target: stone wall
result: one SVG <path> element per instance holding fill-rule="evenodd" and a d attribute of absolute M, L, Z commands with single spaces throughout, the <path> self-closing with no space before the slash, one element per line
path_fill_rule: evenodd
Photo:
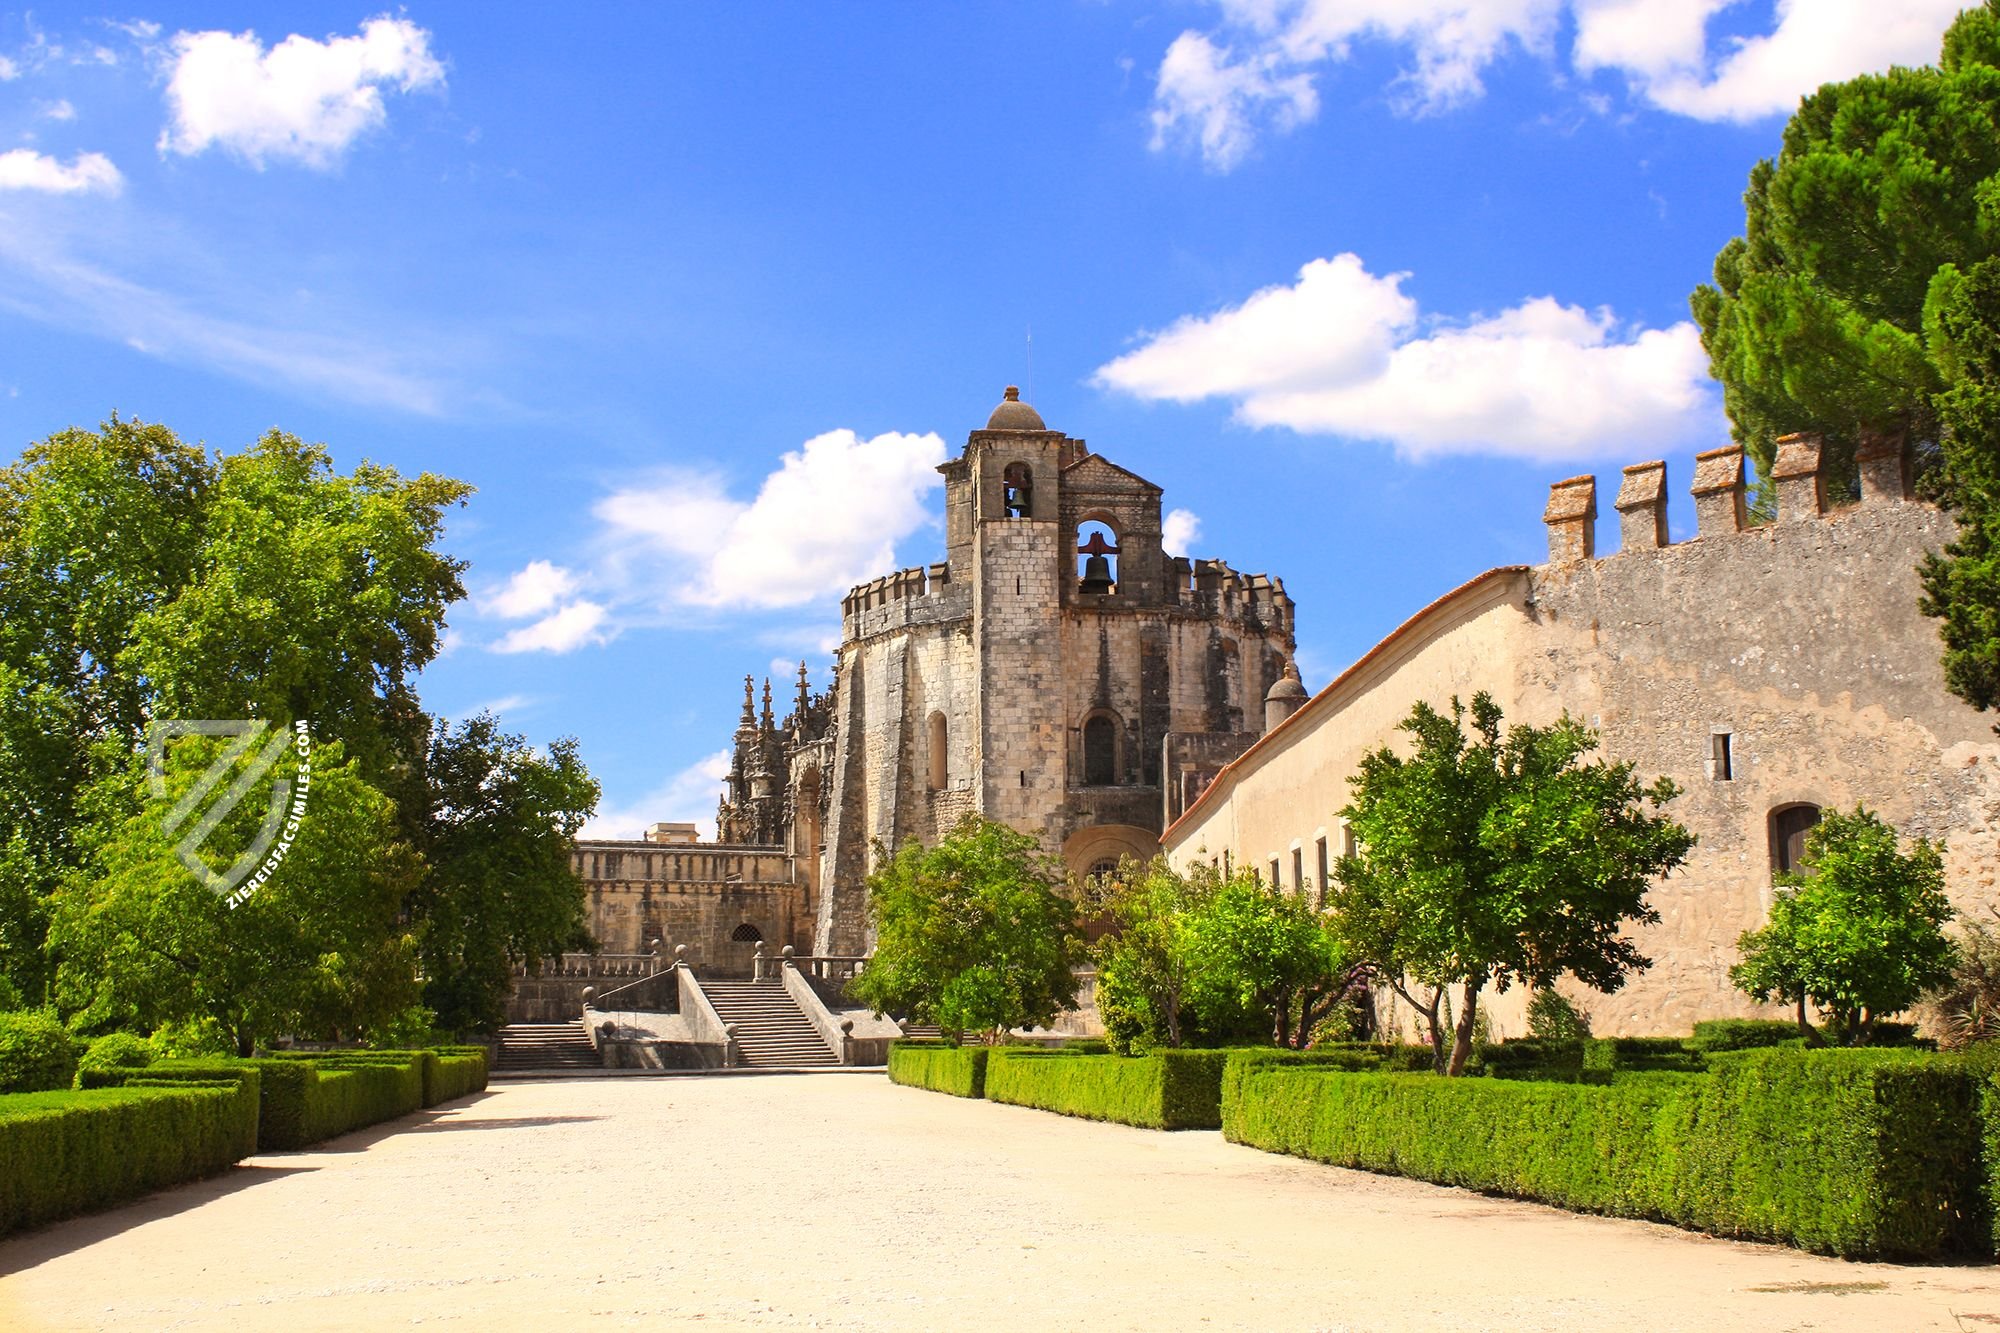
<path fill-rule="evenodd" d="M 601 949 L 608 953 L 649 953 L 657 939 L 669 957 L 676 945 L 688 945 L 687 961 L 709 974 L 747 975 L 759 939 L 771 954 L 788 944 L 804 953 L 811 945 L 812 921 L 805 884 L 794 882 L 793 859 L 781 848 L 726 847 L 714 844 L 668 845 L 622 841 L 589 841 L 577 843 L 572 862 L 586 882 L 589 923 Z M 738 940 L 731 937 L 747 926 L 758 939 Z"/>
<path fill-rule="evenodd" d="M 1514 722 L 1546 724 L 1565 711 L 1601 731 L 1603 754 L 1635 763 L 1642 781 L 1665 774 L 1683 790 L 1669 810 L 1700 838 L 1688 864 L 1652 892 L 1662 920 L 1636 937 L 1656 964 L 1609 997 L 1566 986 L 1606 1033 L 1683 1033 L 1699 1018 L 1756 1013 L 1727 982 L 1739 934 L 1764 923 L 1772 891 L 1772 812 L 1797 802 L 1842 809 L 1863 802 L 1907 834 L 1946 839 L 1949 892 L 1965 912 L 2000 904 L 2000 750 L 1991 719 L 1944 690 L 1936 625 L 1918 612 L 1917 560 L 1949 539 L 1950 518 L 1886 485 L 1871 489 L 1860 505 L 1822 515 L 1816 477 L 1782 492 L 1778 521 L 1744 529 L 1741 456 L 1721 450 L 1702 457 L 1696 480 L 1703 529 L 1697 539 L 1665 546 L 1658 462 L 1629 469 L 1620 505 L 1625 549 L 1596 558 L 1588 522 L 1596 507 L 1589 477 L 1558 484 L 1549 508 L 1551 563 L 1490 571 L 1424 609 L 1225 771 L 1164 838 L 1176 861 L 1221 858 L 1263 869 L 1276 859 L 1288 881 L 1295 851 L 1311 876 L 1319 838 L 1338 850 L 1348 779 L 1367 750 L 1401 740 L 1394 728 L 1418 699 L 1439 706 L 1486 688 Z M 1524 995 L 1491 998 L 1495 1035 L 1520 1035 Z M 1726 774 L 1717 761 L 1726 736 Z"/>

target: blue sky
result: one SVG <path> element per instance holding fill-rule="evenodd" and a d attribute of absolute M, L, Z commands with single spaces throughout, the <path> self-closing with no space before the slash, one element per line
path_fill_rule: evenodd
<path fill-rule="evenodd" d="M 328 445 L 344 468 L 364 457 L 477 485 L 446 539 L 472 590 L 422 688 L 432 709 L 459 717 L 485 706 L 537 741 L 573 733 L 606 789 L 598 832 L 629 837 L 653 819 L 708 818 L 744 675 L 804 657 L 824 680 L 847 584 L 941 555 L 934 467 L 1016 382 L 1049 422 L 1163 486 L 1187 552 L 1282 577 L 1299 604 L 1300 663 L 1315 689 L 1418 607 L 1488 566 L 1543 558 L 1542 507 L 1550 480 L 1661 456 L 1684 492 L 1693 453 L 1727 439 L 1685 302 L 1742 221 L 1740 191 L 1802 92 L 1827 79 L 1932 59 L 1955 5 L 1924 0 L 1249 0 L 1158 5 L 1046 1 L 1030 5 L 474 5 L 160 5 L 99 17 L 87 9 L 0 11 L 0 426 L 7 450 L 118 411 L 233 450 L 274 425 Z M 1616 545 L 1606 495 L 1600 549 Z"/>

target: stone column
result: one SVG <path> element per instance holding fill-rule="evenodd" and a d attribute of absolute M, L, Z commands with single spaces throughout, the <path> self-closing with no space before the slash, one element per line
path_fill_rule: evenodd
<path fill-rule="evenodd" d="M 1698 536 L 1705 537 L 1734 534 L 1746 526 L 1747 517 L 1744 497 L 1743 452 L 1740 447 L 1732 446 L 1698 454 L 1691 492 L 1696 502 Z"/>
<path fill-rule="evenodd" d="M 1771 474 L 1777 490 L 1778 520 L 1783 521 L 1817 517 L 1825 510 L 1824 489 L 1821 473 L 1822 443 L 1819 435 L 1799 433 L 1779 437 L 1776 441 L 1777 451 Z"/>
<path fill-rule="evenodd" d="M 1570 563 L 1591 559 L 1594 553 L 1594 525 L 1596 517 L 1595 476 L 1585 475 L 1554 483 L 1551 487 L 1549 500 L 1543 517 L 1548 529 L 1551 565 Z"/>
<path fill-rule="evenodd" d="M 1642 462 L 1626 467 L 1615 503 L 1620 516 L 1621 550 L 1627 552 L 1657 549 L 1668 544 L 1665 461 Z"/>

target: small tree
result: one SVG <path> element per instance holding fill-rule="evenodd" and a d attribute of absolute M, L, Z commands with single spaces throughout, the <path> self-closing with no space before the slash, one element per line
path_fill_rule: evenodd
<path fill-rule="evenodd" d="M 1181 1047 L 1189 1034 L 1196 964 L 1194 938 L 1188 923 L 1219 885 L 1217 872 L 1202 865 L 1186 876 L 1174 870 L 1160 856 L 1142 870 L 1125 864 L 1109 886 L 1099 886 L 1115 929 L 1098 943 L 1095 951 L 1098 967 L 1097 1002 L 1108 1040 L 1121 1054 L 1156 1046 Z"/>
<path fill-rule="evenodd" d="M 1326 915 L 1314 909 L 1301 895 L 1293 895 L 1241 873 L 1218 886 L 1188 923 L 1197 1006 L 1218 1025 L 1228 1016 L 1247 1014 L 1259 1021 L 1276 1045 L 1303 1049 L 1314 1031 L 1361 980 L 1366 971 Z"/>
<path fill-rule="evenodd" d="M 1449 718 L 1420 702 L 1400 727 L 1416 741 L 1408 760 L 1385 747 L 1364 757 L 1344 814 L 1360 842 L 1360 855 L 1341 862 L 1333 903 L 1352 956 L 1363 960 L 1425 1019 L 1439 1072 L 1461 1073 L 1473 1045 L 1481 989 L 1522 983 L 1544 988 L 1565 971 L 1601 992 L 1616 990 L 1630 972 L 1651 964 L 1622 932 L 1627 923 L 1657 921 L 1644 896 L 1654 880 L 1682 864 L 1695 838 L 1657 809 L 1679 793 L 1668 778 L 1642 787 L 1629 763 L 1581 762 L 1597 745 L 1596 735 L 1565 715 L 1549 728 L 1517 726 L 1501 739 L 1501 709 L 1482 691 L 1472 701 L 1473 736 L 1464 731 L 1465 708 L 1454 697 Z M 1452 991 L 1458 995 L 1455 1019 L 1448 1004 Z"/>
<path fill-rule="evenodd" d="M 1781 874 L 1767 925 L 1738 938 L 1742 961 L 1730 970 L 1733 983 L 1755 1000 L 1791 1002 L 1808 1045 L 1825 1045 L 1826 1037 L 1809 1020 L 1807 1002 L 1818 1005 L 1845 1044 L 1866 1045 L 1876 1020 L 1912 1006 L 1926 990 L 1949 982 L 1956 951 L 1941 929 L 1954 913 L 1943 891 L 1941 848 L 1922 838 L 1906 853 L 1899 848 L 1895 829 L 1859 805 L 1851 814 L 1828 811 L 1807 836 L 1803 874 Z"/>
<path fill-rule="evenodd" d="M 966 1030 L 990 1034 L 1017 1026 L 1044 1025 L 1076 1001 L 1074 966 L 1082 952 L 1074 905 L 1056 889 L 1065 879 L 1059 863 L 1041 851 L 1035 839 L 980 816 L 969 816 L 933 849 L 908 842 L 867 877 L 869 900 L 877 931 L 877 949 L 851 991 L 879 1014 L 893 1011 L 940 1027 L 954 1044 Z"/>

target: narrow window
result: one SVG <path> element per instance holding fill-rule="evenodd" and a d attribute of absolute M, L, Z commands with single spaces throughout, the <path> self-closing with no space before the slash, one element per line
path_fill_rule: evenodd
<path fill-rule="evenodd" d="M 1292 889 L 1295 894 L 1303 893 L 1303 848 L 1292 848 Z"/>
<path fill-rule="evenodd" d="M 1726 731 L 1715 731 L 1711 736 L 1710 774 L 1713 779 L 1719 781 L 1733 781 L 1732 734 Z"/>
<path fill-rule="evenodd" d="M 1231 854 L 1226 848 L 1222 855 L 1222 866 L 1224 877 L 1229 879 L 1233 874 L 1233 870 L 1231 862 Z"/>
<path fill-rule="evenodd" d="M 1115 784 L 1115 752 L 1116 744 L 1115 725 L 1111 718 L 1100 715 L 1086 720 L 1083 729 L 1084 783 L 1090 786 L 1106 786 Z"/>
<path fill-rule="evenodd" d="M 1269 863 L 1270 875 L 1270 884 L 1274 889 L 1282 888 L 1282 881 L 1280 877 L 1280 864 L 1278 859 L 1274 857 Z"/>
<path fill-rule="evenodd" d="M 1799 803 L 1774 809 L 1770 821 L 1770 845 L 1773 870 L 1779 873 L 1796 871 L 1803 861 L 1806 838 L 1811 828 L 1820 821 L 1820 807 L 1810 803 Z"/>
<path fill-rule="evenodd" d="M 948 738 L 946 718 L 941 711 L 933 711 L 928 718 L 928 784 L 931 791 L 942 790 L 947 784 L 947 742 Z"/>
<path fill-rule="evenodd" d="M 1341 838 L 1341 856 L 1343 860 L 1352 860 L 1358 856 L 1358 841 L 1351 827 L 1343 822 L 1340 830 Z"/>

